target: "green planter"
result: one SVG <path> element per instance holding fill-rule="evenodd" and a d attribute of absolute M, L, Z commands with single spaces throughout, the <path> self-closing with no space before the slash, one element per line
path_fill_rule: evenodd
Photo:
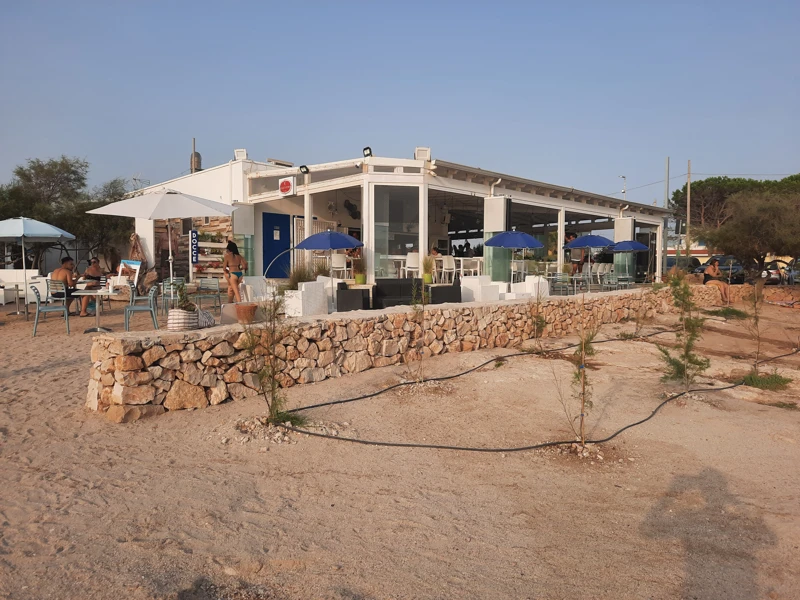
<path fill-rule="evenodd" d="M 356 285 L 365 285 L 366 283 L 366 274 L 361 273 L 363 274 L 355 274 L 355 277 L 354 275 Z"/>
<path fill-rule="evenodd" d="M 433 282 L 433 278 L 432 274 L 428 273 L 424 273 L 423 276 L 423 282 L 426 284 L 432 284 Z"/>

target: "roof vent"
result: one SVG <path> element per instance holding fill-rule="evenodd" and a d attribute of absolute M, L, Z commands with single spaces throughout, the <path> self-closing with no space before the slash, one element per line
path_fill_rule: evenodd
<path fill-rule="evenodd" d="M 416 160 L 431 161 L 431 149 L 428 147 L 416 147 L 414 153 L 414 159 Z"/>

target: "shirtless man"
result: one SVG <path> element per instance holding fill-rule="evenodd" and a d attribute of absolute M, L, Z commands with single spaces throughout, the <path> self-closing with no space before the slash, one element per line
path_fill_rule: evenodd
<path fill-rule="evenodd" d="M 60 281 L 64 283 L 66 290 L 66 305 L 68 312 L 73 301 L 72 293 L 75 289 L 76 281 L 76 277 L 75 262 L 70 256 L 66 256 L 61 259 L 61 267 L 54 270 L 51 279 L 54 281 Z M 87 309 L 89 302 L 89 296 L 84 296 L 81 300 L 81 311 L 80 316 L 89 316 Z M 63 297 L 63 292 L 56 292 L 53 297 Z"/>

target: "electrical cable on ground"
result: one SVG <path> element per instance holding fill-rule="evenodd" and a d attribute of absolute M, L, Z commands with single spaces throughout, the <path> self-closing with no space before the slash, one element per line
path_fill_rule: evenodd
<path fill-rule="evenodd" d="M 469 447 L 408 442 L 391 442 L 344 437 L 321 433 L 279 423 L 277 425 L 285 430 L 316 437 L 365 445 L 384 447 L 444 450 L 486 453 L 511 453 L 529 451 L 550 447 L 575 444 L 577 440 L 565 440 L 545 442 L 532 445 L 506 448 L 488 447 Z M 744 385 L 744 380 L 718 388 L 706 388 L 692 389 L 672 395 L 654 408 L 649 415 L 640 420 L 625 426 L 605 438 L 594 440 L 586 440 L 586 444 L 598 444 L 608 442 L 627 430 L 640 425 L 650 420 L 668 403 L 692 392 L 713 392 L 729 390 Z M 342 404 L 372 398 L 394 389 L 417 383 L 413 381 L 403 381 L 371 393 L 347 399 L 330 401 L 288 410 L 287 413 L 294 413 L 322 407 Z M 547 353 L 558 352 L 578 347 L 577 343 L 551 349 L 516 353 L 499 357 L 504 359 Z M 496 361 L 497 356 L 467 370 L 456 374 L 426 379 L 425 381 L 443 381 L 456 378 L 473 372 Z M 593 341 L 594 344 L 642 339 L 665 333 L 674 333 L 678 329 L 670 329 L 637 336 L 633 338 L 613 338 Z M 758 361 L 759 365 L 797 354 L 800 348 L 796 348 L 792 352 Z"/>

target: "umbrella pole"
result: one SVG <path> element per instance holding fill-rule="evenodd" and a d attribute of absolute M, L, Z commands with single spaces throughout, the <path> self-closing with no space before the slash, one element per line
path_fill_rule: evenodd
<path fill-rule="evenodd" d="M 23 300 L 25 316 L 26 322 L 29 318 L 28 311 L 28 301 L 27 296 L 28 292 L 27 283 L 27 274 L 26 255 L 26 251 L 24 241 L 24 236 L 21 237 L 22 252 L 23 264 Z"/>

